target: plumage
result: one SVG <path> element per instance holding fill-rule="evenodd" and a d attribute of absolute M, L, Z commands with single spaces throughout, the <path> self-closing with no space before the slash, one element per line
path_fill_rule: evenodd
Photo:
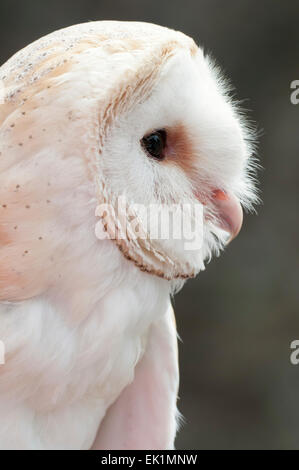
<path fill-rule="evenodd" d="M 249 209 L 256 200 L 252 176 L 252 138 L 246 124 L 229 97 L 226 86 L 215 67 L 191 39 L 181 33 L 147 23 L 103 21 L 73 26 L 44 37 L 19 52 L 0 68 L 0 77 L 4 86 L 4 98 L 0 110 L 0 337 L 6 348 L 6 364 L 0 367 L 0 448 L 41 449 L 89 449 L 95 441 L 96 448 L 172 448 L 176 431 L 178 374 L 176 334 L 169 295 L 204 268 L 204 262 L 224 246 L 229 229 L 240 222 L 239 201 Z M 199 250 L 185 250 L 183 240 L 134 239 L 128 234 L 122 240 L 98 239 L 96 229 L 100 219 L 97 209 L 102 203 L 114 208 L 123 194 L 128 204 L 201 204 L 204 212 L 203 245 Z M 167 134 L 167 155 L 162 162 L 149 158 L 140 142 L 143 137 L 157 129 L 164 129 Z M 107 232 L 123 224 L 112 211 L 105 227 Z"/>

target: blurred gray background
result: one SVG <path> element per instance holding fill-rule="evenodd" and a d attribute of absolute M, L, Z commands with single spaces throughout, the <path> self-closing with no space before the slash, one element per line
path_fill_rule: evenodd
<path fill-rule="evenodd" d="M 298 209 L 299 107 L 290 103 L 290 82 L 299 79 L 299 2 L 295 0 L 192 0 L 115 1 L 111 0 L 66 0 L 36 1 L 0 0 L 0 62 L 2 63 L 18 50 L 39 37 L 58 28 L 90 20 L 112 19 L 148 21 L 181 30 L 192 37 L 215 57 L 236 88 L 236 98 L 242 99 L 251 119 L 257 122 L 260 131 L 259 156 L 264 169 L 259 175 L 263 205 L 258 207 L 258 216 L 247 216 L 241 234 L 219 259 L 213 260 L 195 281 L 189 281 L 175 300 L 178 328 L 182 341 L 180 346 L 181 382 L 179 407 L 186 420 L 177 438 L 177 449 L 238 449 L 255 448 L 288 449 L 299 448 L 299 366 L 290 365 L 290 341 L 299 338 L 299 302 Z"/>

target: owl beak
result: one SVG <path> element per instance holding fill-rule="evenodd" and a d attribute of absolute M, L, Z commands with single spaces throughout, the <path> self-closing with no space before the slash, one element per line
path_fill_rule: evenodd
<path fill-rule="evenodd" d="M 243 213 L 241 205 L 237 197 L 230 193 L 226 193 L 221 190 L 215 190 L 213 193 L 213 204 L 216 209 L 218 218 L 218 226 L 229 233 L 230 236 L 227 243 L 233 240 L 238 234 L 241 228 L 243 220 Z"/>

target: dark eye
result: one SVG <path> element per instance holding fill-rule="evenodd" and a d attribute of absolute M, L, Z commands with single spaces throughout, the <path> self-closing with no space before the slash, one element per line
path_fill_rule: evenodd
<path fill-rule="evenodd" d="M 164 153 L 166 145 L 166 131 L 164 130 L 158 130 L 146 136 L 141 139 L 141 144 L 146 151 L 148 155 L 157 159 L 162 160 L 164 159 L 165 155 Z"/>

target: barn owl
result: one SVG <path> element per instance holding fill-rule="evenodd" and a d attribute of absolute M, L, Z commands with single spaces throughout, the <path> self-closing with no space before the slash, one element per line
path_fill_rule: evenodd
<path fill-rule="evenodd" d="M 15 54 L 0 70 L 3 97 L 0 109 L 0 339 L 5 346 L 5 364 L 0 366 L 0 448 L 8 449 L 173 449 L 177 425 L 178 367 L 176 329 L 170 296 L 188 279 L 204 269 L 205 262 L 239 232 L 242 221 L 242 206 L 250 210 L 256 199 L 253 178 L 253 150 L 251 132 L 229 97 L 227 88 L 217 69 L 192 39 L 179 32 L 147 23 L 104 21 L 72 26 L 44 37 Z M 115 206 L 122 195 L 127 205 L 172 204 L 199 204 L 203 213 L 202 243 L 198 249 L 187 250 L 182 239 L 153 239 L 149 236 L 133 238 L 126 229 L 123 237 L 109 237 L 110 230 L 120 226 Z M 99 218 L 97 208 L 104 204 L 112 210 Z M 96 227 L 100 223 L 107 237 L 98 237 Z"/>

